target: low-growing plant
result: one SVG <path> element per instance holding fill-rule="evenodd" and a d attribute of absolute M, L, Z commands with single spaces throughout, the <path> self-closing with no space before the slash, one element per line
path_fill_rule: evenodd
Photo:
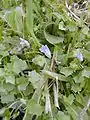
<path fill-rule="evenodd" d="M 90 19 L 90 13 L 88 1 L 76 1 L 72 0 L 68 1 L 50 0 L 0 0 L 0 115 L 3 120 L 90 120 Z M 84 15 L 82 9 L 86 10 Z"/>

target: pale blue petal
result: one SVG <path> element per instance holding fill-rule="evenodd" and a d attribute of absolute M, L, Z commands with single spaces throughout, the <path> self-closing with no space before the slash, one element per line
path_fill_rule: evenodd
<path fill-rule="evenodd" d="M 47 45 L 42 45 L 42 46 L 39 50 L 43 53 L 49 58 L 51 58 L 51 53 Z"/>
<path fill-rule="evenodd" d="M 77 58 L 80 59 L 78 60 L 82 62 L 83 60 L 83 55 L 79 52 L 77 55 Z"/>

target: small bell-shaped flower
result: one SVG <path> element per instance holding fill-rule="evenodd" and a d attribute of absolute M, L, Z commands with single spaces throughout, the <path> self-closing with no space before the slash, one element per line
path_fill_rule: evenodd
<path fill-rule="evenodd" d="M 29 48 L 30 46 L 29 42 L 26 40 L 22 38 L 20 38 L 20 44 L 22 48 L 27 47 Z"/>
<path fill-rule="evenodd" d="M 76 57 L 78 58 L 81 63 L 83 61 L 83 57 L 82 53 L 78 52 L 80 53 L 77 53 Z"/>
<path fill-rule="evenodd" d="M 51 58 L 51 53 L 47 45 L 42 45 L 42 46 L 39 50 L 43 53 L 49 58 Z"/>

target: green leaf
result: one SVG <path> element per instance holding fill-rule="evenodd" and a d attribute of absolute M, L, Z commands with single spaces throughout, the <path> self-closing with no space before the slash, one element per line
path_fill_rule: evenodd
<path fill-rule="evenodd" d="M 23 93 L 26 97 L 27 96 L 33 93 L 33 86 L 30 84 L 28 84 L 26 88 L 27 89 L 23 91 Z"/>
<path fill-rule="evenodd" d="M 8 73 L 10 75 L 12 73 L 13 69 L 13 64 L 11 63 L 7 63 L 7 65 L 5 67 L 5 72 L 6 76 Z"/>
<path fill-rule="evenodd" d="M 26 88 L 29 83 L 28 82 L 23 84 L 18 85 L 18 90 L 22 90 L 20 91 L 25 90 L 26 90 Z"/>
<path fill-rule="evenodd" d="M 89 62 L 90 60 L 90 51 L 84 49 L 83 51 L 82 49 L 82 53 L 85 59 L 86 58 Z"/>
<path fill-rule="evenodd" d="M 4 89 L 8 92 L 13 91 L 15 87 L 14 86 L 14 85 L 10 83 L 5 83 L 7 84 L 4 83 L 3 85 Z"/>
<path fill-rule="evenodd" d="M 29 83 L 28 79 L 22 76 L 22 77 L 16 79 L 16 83 L 18 87 L 19 90 L 26 90 L 26 88 Z"/>
<path fill-rule="evenodd" d="M 73 71 L 70 67 L 63 67 L 60 71 L 60 73 L 64 74 L 66 77 L 70 75 L 72 75 Z"/>
<path fill-rule="evenodd" d="M 79 112 L 77 111 L 76 110 L 73 106 L 75 105 L 70 106 L 69 104 L 66 108 L 68 112 L 70 115 L 71 117 L 72 115 L 73 120 L 80 120 L 79 117 Z M 77 107 L 78 107 L 78 106 L 77 105 Z"/>
<path fill-rule="evenodd" d="M 60 66 L 67 65 L 67 54 L 64 54 L 63 51 L 62 46 L 58 47 L 58 44 L 56 47 L 56 44 L 54 49 L 56 49 L 53 51 L 56 51 L 55 60 L 56 58 L 56 64 Z"/>
<path fill-rule="evenodd" d="M 85 85 L 85 81 L 80 82 L 82 83 L 76 84 L 75 83 L 73 84 L 72 85 L 71 91 L 72 89 L 75 93 L 78 92 L 79 93 L 82 89 L 82 87 L 83 89 Z"/>
<path fill-rule="evenodd" d="M 29 80 L 25 77 L 23 76 L 18 77 L 20 78 L 16 78 L 16 84 L 20 85 L 21 84 L 25 83 Z"/>
<path fill-rule="evenodd" d="M 34 44 L 39 47 L 40 47 L 40 44 L 33 31 L 33 1 L 31 0 L 26 0 L 26 23 L 29 35 L 30 33 L 34 39 Z"/>
<path fill-rule="evenodd" d="M 29 73 L 29 80 L 32 84 L 33 87 L 36 88 L 40 87 L 40 83 L 41 77 L 35 70 L 30 72 Z"/>
<path fill-rule="evenodd" d="M 47 26 L 44 31 L 44 33 L 46 40 L 50 43 L 54 45 L 59 43 L 63 43 L 64 39 L 64 37 L 60 37 L 49 34 L 46 30 L 48 26 Z"/>
<path fill-rule="evenodd" d="M 68 97 L 64 96 L 64 102 L 67 104 L 72 105 L 72 103 L 73 103 L 75 98 L 73 94 L 70 94 Z"/>
<path fill-rule="evenodd" d="M 0 77 L 3 77 L 5 75 L 4 70 L 4 68 L 0 68 Z"/>
<path fill-rule="evenodd" d="M 22 16 L 24 16 L 24 13 L 21 7 L 16 7 L 15 12 L 15 22 L 17 31 L 21 32 L 23 28 Z"/>
<path fill-rule="evenodd" d="M 32 62 L 35 64 L 41 66 L 39 67 L 43 67 L 43 66 L 46 62 L 46 60 L 44 56 L 38 55 L 36 57 L 32 59 Z"/>
<path fill-rule="evenodd" d="M 70 120 L 70 116 L 66 115 L 59 115 L 59 118 L 58 116 L 56 120 Z"/>
<path fill-rule="evenodd" d="M 7 83 L 15 84 L 15 76 L 11 75 L 9 76 L 5 76 L 6 82 Z"/>
<path fill-rule="evenodd" d="M 23 70 L 24 70 L 28 68 L 26 62 L 25 61 L 20 59 L 16 56 L 13 56 L 14 63 L 13 64 L 13 72 L 17 74 L 18 74 Z"/>
<path fill-rule="evenodd" d="M 5 88 L 1 83 L 0 86 L 0 94 L 2 94 L 5 93 L 3 94 L 7 93 L 6 89 Z"/>
<path fill-rule="evenodd" d="M 70 68 L 74 69 L 72 70 L 75 71 L 81 69 L 80 66 L 80 65 L 77 59 L 74 59 L 70 64 Z"/>
<path fill-rule="evenodd" d="M 33 33 L 33 7 L 32 0 L 26 0 L 26 20 L 28 31 L 31 33 Z"/>
<path fill-rule="evenodd" d="M 10 1 L 6 0 L 3 0 L 3 6 L 6 8 L 8 8 L 8 4 L 9 6 L 8 2 Z"/>
<path fill-rule="evenodd" d="M 5 14 L 4 18 L 5 16 L 5 20 L 13 30 L 16 30 L 15 19 L 15 11 L 13 10 L 11 11 L 6 11 Z"/>
<path fill-rule="evenodd" d="M 73 104 L 70 108 L 70 105 L 67 109 L 70 115 L 72 116 L 73 120 L 80 120 L 81 118 L 80 119 L 80 114 L 82 110 L 83 109 L 79 106 Z M 90 117 L 86 111 L 85 114 L 81 114 L 83 115 L 83 120 L 89 120 L 90 118 Z"/>
<path fill-rule="evenodd" d="M 84 79 L 85 78 L 81 75 L 83 74 L 79 74 L 73 78 L 76 84 L 77 83 L 81 83 Z"/>
<path fill-rule="evenodd" d="M 86 67 L 82 72 L 82 76 L 89 78 L 90 78 L 90 67 Z"/>
<path fill-rule="evenodd" d="M 11 95 L 1 95 L 1 102 L 3 103 L 7 103 L 15 101 L 14 100 L 14 95 L 13 94 Z"/>
<path fill-rule="evenodd" d="M 88 35 L 89 28 L 86 26 L 84 26 L 83 30 L 82 28 L 82 33 L 86 35 Z"/>
<path fill-rule="evenodd" d="M 87 101 L 90 95 L 90 36 L 90 32 L 88 24 L 89 20 L 87 14 L 79 16 L 82 19 L 79 24 L 74 20 L 71 19 L 67 14 L 66 8 L 64 0 L 60 1 L 60 0 L 54 1 L 56 0 L 0 0 L 0 59 L 0 114 L 3 120 L 15 119 L 19 119 L 18 117 L 21 117 L 18 111 L 18 107 L 25 112 L 24 117 L 20 119 L 27 120 L 33 120 L 35 115 L 37 120 L 81 120 L 79 115 L 82 110 L 87 107 Z M 48 90 L 50 97 L 51 107 L 52 111 L 45 115 L 45 105 L 46 97 L 46 89 Z M 58 98 L 60 107 L 60 111 L 56 108 L 54 103 L 53 88 L 53 83 L 55 83 L 57 94 L 58 92 Z M 39 52 L 43 45 L 47 45 L 53 57 L 52 60 L 47 58 L 43 53 L 45 53 L 45 50 L 42 50 L 41 53 Z M 30 43 L 31 47 L 29 48 L 25 47 L 22 51 L 19 50 L 24 43 L 20 43 L 20 38 L 27 39 Z M 89 107 L 84 116 L 83 115 L 83 120 L 90 120 L 90 108 Z M 77 5 L 78 0 L 72 0 L 68 0 L 68 4 L 72 7 L 72 3 L 75 1 L 75 5 Z M 80 7 L 86 7 L 87 3 L 80 0 Z M 53 71 L 50 70 L 51 66 L 53 69 Z M 87 25 L 83 25 L 86 21 Z M 88 14 L 88 9 L 86 11 Z M 1 108 L 6 108 L 2 110 Z M 41 45 L 39 42 L 40 39 Z"/>
<path fill-rule="evenodd" d="M 50 43 L 54 45 L 59 43 L 63 43 L 64 39 L 63 37 L 59 37 L 49 34 L 48 33 L 44 31 L 44 33 L 46 40 Z"/>
<path fill-rule="evenodd" d="M 76 99 L 76 101 L 84 106 L 85 105 L 83 96 L 80 94 L 79 93 L 76 97 L 75 101 Z"/>
<path fill-rule="evenodd" d="M 90 52 L 90 41 L 88 41 L 85 46 L 87 50 L 89 50 Z"/>
<path fill-rule="evenodd" d="M 0 109 L 0 116 L 4 116 L 2 115 L 4 114 L 6 109 L 4 108 L 6 107 L 4 107 Z"/>
<path fill-rule="evenodd" d="M 66 27 L 70 32 L 75 32 L 77 29 L 77 27 L 75 23 L 71 22 L 70 21 Z"/>
<path fill-rule="evenodd" d="M 29 103 L 27 105 L 27 109 L 29 114 L 31 114 L 39 116 L 41 115 L 43 111 L 43 107 L 35 101 L 33 100 L 29 101 Z"/>
<path fill-rule="evenodd" d="M 59 12 L 53 12 L 53 16 L 54 15 L 60 20 L 66 21 L 65 20 L 63 15 L 58 13 Z"/>
<path fill-rule="evenodd" d="M 73 94 L 70 94 L 68 97 L 69 104 L 72 105 L 72 103 L 73 103 L 75 98 Z"/>
<path fill-rule="evenodd" d="M 59 24 L 59 29 L 62 30 L 66 31 L 66 29 L 62 20 Z"/>

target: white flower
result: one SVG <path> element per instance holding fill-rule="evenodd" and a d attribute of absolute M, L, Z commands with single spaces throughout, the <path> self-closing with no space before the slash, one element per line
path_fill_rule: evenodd
<path fill-rule="evenodd" d="M 20 44 L 22 48 L 26 47 L 30 47 L 30 45 L 28 41 L 23 39 L 24 38 L 20 38 Z"/>
<path fill-rule="evenodd" d="M 42 46 L 39 50 L 43 53 L 49 58 L 51 58 L 51 53 L 47 45 L 42 45 Z"/>

